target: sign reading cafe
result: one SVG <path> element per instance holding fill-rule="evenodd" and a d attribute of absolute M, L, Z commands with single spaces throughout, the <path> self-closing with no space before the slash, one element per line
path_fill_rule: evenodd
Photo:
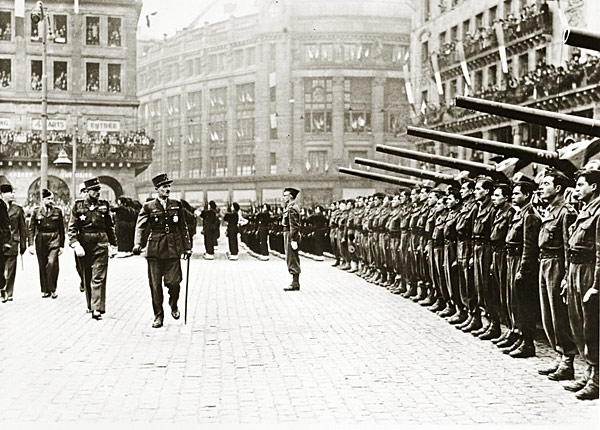
<path fill-rule="evenodd" d="M 91 132 L 120 132 L 120 121 L 113 121 L 91 120 L 87 120 L 87 130 Z"/>

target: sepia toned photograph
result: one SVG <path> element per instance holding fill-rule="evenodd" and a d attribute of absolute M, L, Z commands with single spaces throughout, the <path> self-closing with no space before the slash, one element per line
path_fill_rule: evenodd
<path fill-rule="evenodd" d="M 600 147 L 600 0 L 0 0 L 0 427 L 5 428 L 205 428 L 495 428 L 530 427 L 587 429 L 599 427 Z"/>

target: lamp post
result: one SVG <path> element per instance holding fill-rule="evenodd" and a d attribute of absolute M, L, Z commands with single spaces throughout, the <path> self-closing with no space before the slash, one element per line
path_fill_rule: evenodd
<path fill-rule="evenodd" d="M 42 43 L 42 77 L 41 130 L 41 161 L 40 190 L 40 202 L 41 200 L 41 193 L 44 188 L 47 188 L 48 180 L 48 156 L 47 125 L 48 114 L 47 101 L 48 86 L 47 77 L 47 34 L 50 26 L 46 24 L 47 16 L 42 1 L 38 1 L 32 12 L 31 17 L 32 24 L 37 25 L 41 23 Z"/>
<path fill-rule="evenodd" d="M 78 196 L 78 193 L 76 177 L 77 150 L 77 141 L 76 141 L 78 134 L 78 126 L 75 127 L 76 133 L 74 137 L 73 135 L 72 142 L 72 191 L 73 195 L 72 199 L 73 205 Z"/>

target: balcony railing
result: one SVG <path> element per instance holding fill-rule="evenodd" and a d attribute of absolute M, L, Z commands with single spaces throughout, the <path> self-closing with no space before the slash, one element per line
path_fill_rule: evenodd
<path fill-rule="evenodd" d="M 106 162 L 114 163 L 147 164 L 151 163 L 154 141 L 148 138 L 142 133 L 136 133 L 127 135 L 92 136 L 76 137 L 77 155 L 77 164 L 85 162 L 95 162 L 99 163 Z M 36 133 L 0 132 L 0 160 L 15 161 L 36 161 L 40 159 L 41 151 L 41 137 Z M 60 151 L 64 150 L 72 162 L 72 142 L 73 136 L 61 133 L 53 134 L 48 136 L 48 155 L 50 163 L 56 160 Z"/>

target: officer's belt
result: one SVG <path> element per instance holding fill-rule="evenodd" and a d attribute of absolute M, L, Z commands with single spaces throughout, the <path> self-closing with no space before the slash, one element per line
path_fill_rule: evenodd
<path fill-rule="evenodd" d="M 101 233 L 105 232 L 105 229 L 91 226 L 93 227 L 83 227 L 82 233 Z"/>
<path fill-rule="evenodd" d="M 540 259 L 549 259 L 560 258 L 564 258 L 564 251 L 561 247 L 561 249 L 541 249 L 540 252 Z"/>
<path fill-rule="evenodd" d="M 507 245 L 506 248 L 507 254 L 510 256 L 518 256 L 522 255 L 522 245 Z"/>
<path fill-rule="evenodd" d="M 454 245 L 456 244 L 456 240 L 445 239 L 444 242 L 445 245 Z"/>
<path fill-rule="evenodd" d="M 576 250 L 568 249 L 568 256 L 569 262 L 576 264 L 587 264 L 595 262 L 595 252 L 590 250 Z"/>
<path fill-rule="evenodd" d="M 41 233 L 54 233 L 58 232 L 58 229 L 54 228 L 56 229 L 39 229 L 38 231 Z"/>

